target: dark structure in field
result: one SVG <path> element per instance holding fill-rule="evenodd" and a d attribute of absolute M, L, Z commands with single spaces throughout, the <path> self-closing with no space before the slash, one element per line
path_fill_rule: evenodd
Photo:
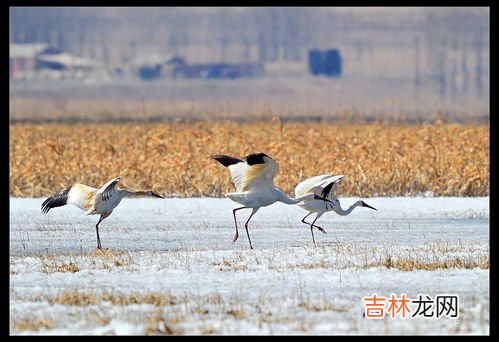
<path fill-rule="evenodd" d="M 169 69 L 172 78 L 187 78 L 210 79 L 232 79 L 248 77 L 256 77 L 264 74 L 264 68 L 262 63 L 230 63 L 196 64 L 188 64 L 181 58 L 177 58 L 169 62 Z"/>
<path fill-rule="evenodd" d="M 308 58 L 310 72 L 314 75 L 320 75 L 322 74 L 331 77 L 340 77 L 342 72 L 342 59 L 340 53 L 338 49 L 322 50 L 316 50 L 310 50 Z"/>
<path fill-rule="evenodd" d="M 196 64 L 188 64 L 182 57 L 174 57 L 163 59 L 158 58 L 146 61 L 134 62 L 134 67 L 135 73 L 143 80 L 152 80 L 162 78 L 206 79 L 232 79 L 248 77 L 256 77 L 264 74 L 264 69 L 263 64 L 257 63 L 218 63 Z"/>

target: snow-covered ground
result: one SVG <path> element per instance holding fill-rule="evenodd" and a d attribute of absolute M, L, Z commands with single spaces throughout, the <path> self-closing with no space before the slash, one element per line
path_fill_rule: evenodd
<path fill-rule="evenodd" d="M 147 199 L 125 199 L 99 227 L 104 253 L 95 253 L 96 242 L 95 225 L 99 216 L 85 216 L 83 211 L 71 206 L 54 209 L 44 216 L 39 209 L 44 199 L 10 199 L 10 334 L 489 334 L 489 198 L 371 198 L 364 201 L 378 209 L 357 208 L 346 218 L 328 212 L 316 222 L 327 234 L 314 231 L 317 247 L 313 246 L 310 231 L 301 221 L 306 212 L 300 208 L 279 203 L 260 210 L 250 222 L 250 232 L 254 250 L 250 250 L 244 228 L 250 210 L 238 211 L 239 240 L 233 245 L 234 224 L 231 210 L 239 205 L 225 198 Z M 373 294 L 389 298 L 393 293 L 398 300 L 404 294 L 414 301 L 420 294 L 434 299 L 442 294 L 459 296 L 459 315 L 458 319 L 410 317 L 417 309 L 415 302 L 408 305 L 412 312 L 405 320 L 399 313 L 394 319 L 389 317 L 387 301 L 384 319 L 366 319 L 363 298 Z M 343 198 L 342 206 L 347 207 L 357 198 Z"/>

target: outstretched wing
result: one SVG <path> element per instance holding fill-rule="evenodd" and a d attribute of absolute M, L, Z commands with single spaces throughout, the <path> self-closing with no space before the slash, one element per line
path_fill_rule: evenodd
<path fill-rule="evenodd" d="M 243 160 L 229 156 L 225 155 L 214 155 L 209 158 L 216 160 L 224 166 L 228 168 L 231 174 L 231 177 L 236 189 L 236 191 L 240 191 L 243 178 L 247 168 L 250 166 Z"/>
<path fill-rule="evenodd" d="M 327 174 L 325 175 L 321 175 L 312 177 L 305 180 L 299 183 L 295 188 L 295 194 L 296 198 L 305 196 L 306 194 L 313 193 L 314 188 L 318 186 L 316 185 L 321 182 L 330 177 L 332 177 L 331 176 Z"/>
<path fill-rule="evenodd" d="M 63 206 L 67 204 L 72 204 L 79 208 L 83 210 L 87 210 L 93 205 L 94 201 L 94 194 L 98 191 L 95 188 L 82 184 L 77 183 L 69 187 L 61 190 L 45 200 L 42 205 L 42 212 L 47 213 L 51 209 L 57 207 Z"/>
<path fill-rule="evenodd" d="M 335 196 L 335 192 L 337 185 L 341 180 L 344 176 L 342 175 L 338 175 L 340 176 L 334 176 L 329 179 L 326 179 L 321 186 L 322 187 L 323 185 L 323 191 L 322 189 L 321 195 L 322 197 L 327 198 L 330 194 Z M 326 185 L 324 187 L 324 184 L 328 184 Z"/>
<path fill-rule="evenodd" d="M 313 177 L 305 180 L 298 184 L 295 188 L 295 196 L 300 197 L 304 196 L 310 193 L 314 193 L 323 197 L 326 198 L 329 194 L 334 193 L 336 186 L 340 180 L 344 177 L 343 175 L 333 176 L 327 174 Z"/>
<path fill-rule="evenodd" d="M 256 154 L 251 154 L 245 157 L 248 167 L 244 171 L 240 190 L 237 191 L 250 191 L 257 188 L 273 188 L 274 186 L 273 179 L 279 168 L 277 162 L 267 155 L 263 153 Z"/>
<path fill-rule="evenodd" d="M 48 213 L 49 210 L 53 208 L 63 206 L 67 204 L 68 198 L 68 194 L 71 188 L 71 186 L 69 187 L 61 190 L 55 193 L 50 197 L 45 200 L 42 204 L 41 209 L 42 213 L 44 214 Z"/>
<path fill-rule="evenodd" d="M 115 191 L 115 188 L 118 182 L 120 181 L 121 177 L 117 177 L 104 184 L 96 193 L 96 202 L 99 201 L 108 201 L 113 195 Z"/>

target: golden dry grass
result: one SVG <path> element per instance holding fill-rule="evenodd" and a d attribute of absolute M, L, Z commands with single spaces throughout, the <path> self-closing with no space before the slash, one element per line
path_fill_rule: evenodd
<path fill-rule="evenodd" d="M 485 269 L 490 269 L 489 255 L 483 255 L 478 258 L 461 258 L 463 257 L 447 258 L 444 260 L 436 260 L 432 261 L 420 259 L 413 259 L 406 257 L 398 258 L 394 258 L 390 255 L 386 255 L 384 260 L 375 263 L 371 263 L 369 267 L 383 266 L 387 268 L 394 268 L 402 271 L 425 270 L 450 269 L 450 268 L 465 269 L 472 269 L 476 268 Z"/>
<path fill-rule="evenodd" d="M 159 307 L 148 319 L 144 334 L 147 335 L 178 335 L 183 334 L 183 331 L 175 326 L 176 323 L 178 323 L 178 319 L 175 316 L 170 318 L 165 316 Z"/>
<path fill-rule="evenodd" d="M 46 274 L 55 273 L 53 272 L 71 273 L 75 273 L 80 271 L 79 267 L 74 263 L 70 261 L 71 262 L 47 262 L 46 260 L 42 260 L 42 271 Z"/>
<path fill-rule="evenodd" d="M 42 319 L 35 320 L 31 320 L 27 319 L 13 322 L 10 323 L 10 328 L 11 332 L 14 331 L 20 332 L 21 331 L 37 331 L 43 328 L 47 329 L 51 329 L 55 326 L 52 320 L 47 318 L 40 318 Z"/>
<path fill-rule="evenodd" d="M 150 293 L 142 294 L 138 293 L 124 294 L 114 293 L 90 294 L 78 291 L 66 291 L 54 297 L 49 298 L 44 296 L 34 300 L 46 300 L 51 304 L 59 304 L 75 306 L 85 306 L 98 304 L 104 301 L 108 301 L 114 305 L 123 306 L 135 304 L 151 304 L 156 306 L 173 305 L 180 303 L 180 299 L 167 293 Z"/>
<path fill-rule="evenodd" d="M 274 183 L 292 196 L 296 184 L 305 178 L 325 173 L 346 175 L 338 191 L 338 196 L 376 196 L 417 195 L 428 190 L 439 196 L 488 196 L 490 191 L 489 154 L 490 137 L 488 124 L 463 124 L 445 123 L 412 125 L 402 124 L 369 124 L 283 123 L 278 119 L 260 123 L 210 122 L 155 124 L 86 124 L 10 125 L 10 196 L 31 197 L 47 196 L 75 182 L 99 187 L 113 177 L 121 175 L 125 186 L 146 189 L 151 188 L 166 196 L 220 196 L 233 190 L 228 170 L 208 157 L 213 154 L 227 154 L 239 157 L 256 152 L 264 152 L 278 161 L 280 168 Z"/>
<path fill-rule="evenodd" d="M 96 250 L 88 253 L 70 254 L 53 254 L 41 256 L 42 266 L 41 264 L 41 269 L 45 274 L 49 274 L 57 272 L 75 273 L 80 271 L 80 267 L 78 263 L 77 259 L 89 257 L 91 258 L 93 266 L 99 269 L 113 270 L 116 267 L 133 267 L 133 260 L 129 253 L 118 250 L 110 250 L 104 249 L 102 250 Z M 65 259 L 61 261 L 61 257 Z"/>

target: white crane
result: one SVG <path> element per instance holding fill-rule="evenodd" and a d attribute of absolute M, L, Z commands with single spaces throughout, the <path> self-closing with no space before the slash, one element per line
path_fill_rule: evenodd
<path fill-rule="evenodd" d="M 325 212 L 333 211 L 339 215 L 345 216 L 351 213 L 354 208 L 361 206 L 376 210 L 375 208 L 367 204 L 361 200 L 357 201 L 346 210 L 342 209 L 338 198 L 336 197 L 335 190 L 338 184 L 343 179 L 344 175 L 331 176 L 326 174 L 313 177 L 305 180 L 298 184 L 295 189 L 295 196 L 304 196 L 308 194 L 316 194 L 329 200 L 327 202 L 320 200 L 313 199 L 304 201 L 297 205 L 310 212 L 301 221 L 309 226 L 309 223 L 314 245 L 316 245 L 313 230 L 313 226 L 325 234 L 327 232 L 322 228 L 314 224 Z M 314 212 L 318 213 L 312 223 L 305 222 L 305 219 Z"/>
<path fill-rule="evenodd" d="M 235 226 L 235 234 L 233 240 L 233 244 L 238 238 L 238 230 L 236 216 L 236 211 L 247 208 L 251 208 L 252 212 L 245 224 L 245 226 L 251 250 L 253 248 L 248 229 L 248 224 L 253 215 L 262 207 L 268 206 L 278 201 L 288 204 L 297 204 L 304 200 L 327 200 L 316 194 L 308 194 L 299 198 L 291 198 L 274 186 L 273 179 L 278 170 L 278 166 L 277 162 L 267 155 L 263 153 L 255 153 L 244 157 L 244 160 L 225 155 L 215 155 L 210 157 L 229 169 L 231 174 L 232 180 L 236 188 L 236 192 L 227 193 L 225 196 L 238 203 L 244 206 L 233 210 Z"/>
<path fill-rule="evenodd" d="M 72 204 L 81 209 L 86 211 L 85 215 L 90 215 L 101 214 L 100 219 L 96 225 L 97 241 L 97 249 L 102 249 L 99 234 L 99 224 L 112 213 L 124 197 L 141 196 L 148 196 L 164 198 L 153 191 L 136 191 L 128 189 L 120 189 L 115 187 L 122 177 L 116 177 L 105 184 L 99 189 L 94 188 L 80 183 L 76 183 L 55 193 L 44 201 L 41 207 L 42 213 L 47 214 L 50 209 L 68 204 Z"/>

